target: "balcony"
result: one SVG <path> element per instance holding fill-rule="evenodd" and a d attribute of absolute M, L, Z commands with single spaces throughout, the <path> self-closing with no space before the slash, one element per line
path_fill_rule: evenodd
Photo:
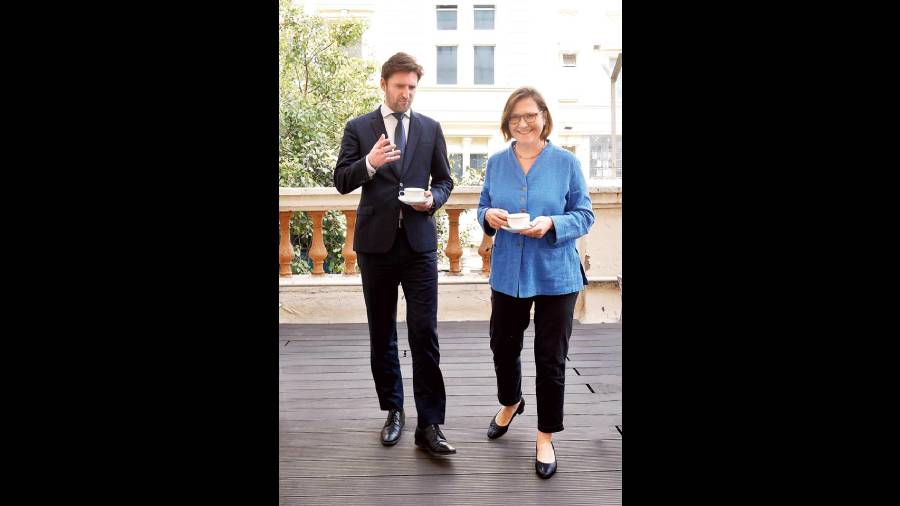
<path fill-rule="evenodd" d="M 279 201 L 281 238 L 280 249 L 280 323 L 365 323 L 366 317 L 360 277 L 355 267 L 356 253 L 352 250 L 353 232 L 361 189 L 343 196 L 333 188 L 281 188 Z M 449 220 L 449 237 L 444 252 L 448 259 L 447 268 L 439 273 L 438 321 L 487 321 L 490 315 L 490 293 L 489 282 L 492 239 L 484 235 L 472 221 L 481 191 L 480 185 L 455 187 L 445 207 Z M 620 185 L 589 187 L 596 221 L 588 234 L 578 239 L 577 246 L 590 284 L 579 296 L 574 316 L 580 323 L 615 323 L 621 319 L 621 296 L 616 276 L 621 274 L 622 208 L 622 190 Z M 326 254 L 322 232 L 322 220 L 327 210 L 339 210 L 346 216 L 348 233 L 343 245 L 344 274 L 325 274 L 323 267 Z M 313 241 L 308 255 L 314 262 L 313 274 L 291 275 L 290 265 L 295 253 L 290 243 L 289 226 L 291 215 L 296 212 L 306 212 L 313 222 Z M 465 249 L 460 244 L 460 225 L 468 226 L 478 247 Z M 402 321 L 405 316 L 405 305 L 401 292 L 397 317 Z"/>
<path fill-rule="evenodd" d="M 621 504 L 622 474 L 622 341 L 620 324 L 574 324 L 567 359 L 564 430 L 554 435 L 560 470 L 550 480 L 541 480 L 534 472 L 534 441 L 537 425 L 532 324 L 526 332 L 522 356 L 524 413 L 516 417 L 508 433 L 495 441 L 486 439 L 487 424 L 498 409 L 495 380 L 486 322 L 439 322 L 441 365 L 447 396 L 447 411 L 443 431 L 458 453 L 449 457 L 432 457 L 412 444 L 417 419 L 412 390 L 412 366 L 404 323 L 398 325 L 398 344 L 405 395 L 406 424 L 399 442 L 394 447 L 381 446 L 379 438 L 385 414 L 379 408 L 369 367 L 368 327 L 364 324 L 290 324 L 280 325 L 279 504 L 332 504 L 337 505 L 402 504 Z"/>

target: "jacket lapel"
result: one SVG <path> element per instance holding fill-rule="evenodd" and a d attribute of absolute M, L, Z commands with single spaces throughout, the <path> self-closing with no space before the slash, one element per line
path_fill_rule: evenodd
<path fill-rule="evenodd" d="M 376 142 L 379 137 L 383 135 L 388 138 L 383 119 L 381 115 L 380 106 L 374 111 L 370 120 L 370 124 L 373 130 L 375 137 Z"/>

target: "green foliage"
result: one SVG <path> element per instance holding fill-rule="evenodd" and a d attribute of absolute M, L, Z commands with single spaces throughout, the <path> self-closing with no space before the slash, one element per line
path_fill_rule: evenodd
<path fill-rule="evenodd" d="M 313 16 L 305 16 L 300 9 L 283 0 L 280 4 L 279 39 L 279 185 L 283 187 L 333 186 L 333 173 L 345 125 L 348 120 L 374 109 L 379 100 L 378 88 L 368 80 L 375 71 L 375 64 L 348 55 L 347 49 L 359 43 L 366 28 L 364 21 L 352 19 L 333 21 Z M 346 224 L 342 213 L 329 210 L 323 221 L 323 234 L 328 255 L 325 266 L 326 272 L 342 272 L 342 250 Z M 306 258 L 312 237 L 311 220 L 303 213 L 297 212 L 291 222 L 292 237 L 297 255 L 293 264 L 294 273 L 308 272 L 313 264 Z"/>

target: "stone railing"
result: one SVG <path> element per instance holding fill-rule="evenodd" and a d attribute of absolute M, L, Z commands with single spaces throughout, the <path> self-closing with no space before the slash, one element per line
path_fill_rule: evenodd
<path fill-rule="evenodd" d="M 356 254 L 352 248 L 356 216 L 361 189 L 342 196 L 333 187 L 313 188 L 281 188 L 279 202 L 281 236 L 279 254 L 281 285 L 293 289 L 301 287 L 350 286 L 360 283 L 356 267 Z M 591 186 L 590 191 L 596 221 L 588 235 L 578 239 L 577 246 L 590 283 L 576 307 L 581 322 L 600 321 L 618 321 L 621 304 L 616 276 L 621 273 L 622 191 L 621 186 Z M 478 251 L 482 261 L 480 276 L 470 279 L 463 271 L 460 260 L 463 255 L 460 239 L 460 215 L 467 209 L 477 209 L 481 186 L 456 186 L 444 207 L 449 219 L 448 241 L 444 251 L 449 261 L 449 272 L 440 274 L 439 283 L 455 285 L 455 277 L 469 284 L 487 284 L 493 239 L 483 234 Z M 323 267 L 327 256 L 322 229 L 324 214 L 331 209 L 341 211 L 347 219 L 347 233 L 342 251 L 344 259 L 343 276 L 327 278 Z M 294 251 L 290 241 L 290 220 L 294 212 L 306 212 L 313 223 L 312 243 L 308 253 L 314 264 L 312 275 L 300 276 L 291 274 L 291 263 L 294 257 Z"/>
<path fill-rule="evenodd" d="M 346 217 L 347 233 L 342 251 L 344 262 L 343 272 L 347 275 L 355 275 L 356 254 L 352 248 L 357 210 L 361 189 L 342 196 L 333 188 L 318 187 L 314 188 L 281 188 L 279 202 L 280 224 L 281 235 L 279 252 L 280 276 L 288 277 L 292 276 L 290 267 L 294 254 L 290 238 L 290 222 L 293 212 L 307 212 L 313 224 L 312 244 L 307 254 L 314 262 L 312 275 L 324 275 L 324 261 L 327 257 L 322 230 L 323 217 L 328 210 L 341 210 Z M 477 208 L 481 186 L 462 186 L 455 187 L 448 201 L 443 207 L 447 213 L 449 221 L 449 235 L 447 245 L 444 251 L 450 262 L 450 274 L 461 274 L 460 260 L 462 253 L 459 237 L 459 217 L 463 210 Z M 485 235 L 478 250 L 483 260 L 482 272 L 490 273 L 490 251 L 493 240 Z"/>

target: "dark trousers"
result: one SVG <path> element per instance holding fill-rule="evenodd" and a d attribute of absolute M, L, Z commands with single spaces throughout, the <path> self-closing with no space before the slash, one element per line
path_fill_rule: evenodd
<path fill-rule="evenodd" d="M 404 394 L 398 354 L 396 319 L 398 296 L 398 285 L 402 285 L 407 307 L 406 321 L 413 368 L 413 386 L 419 427 L 444 423 L 446 400 L 443 378 L 439 367 L 440 357 L 437 330 L 437 266 L 436 251 L 418 253 L 411 249 L 404 229 L 400 229 L 391 250 L 385 254 L 358 253 L 358 258 L 369 325 L 371 367 L 381 410 L 403 408 Z"/>
<path fill-rule="evenodd" d="M 536 392 L 539 432 L 552 433 L 564 430 L 563 415 L 566 358 L 572 329 L 573 315 L 578 292 L 554 296 L 536 296 L 528 298 L 517 298 L 492 290 L 492 310 L 490 322 L 490 344 L 493 355 L 498 391 L 498 401 L 505 406 L 515 405 L 522 397 L 520 355 L 523 347 L 524 333 L 529 324 L 531 307 L 535 305 L 535 332 L 534 351 L 536 367 Z"/>

